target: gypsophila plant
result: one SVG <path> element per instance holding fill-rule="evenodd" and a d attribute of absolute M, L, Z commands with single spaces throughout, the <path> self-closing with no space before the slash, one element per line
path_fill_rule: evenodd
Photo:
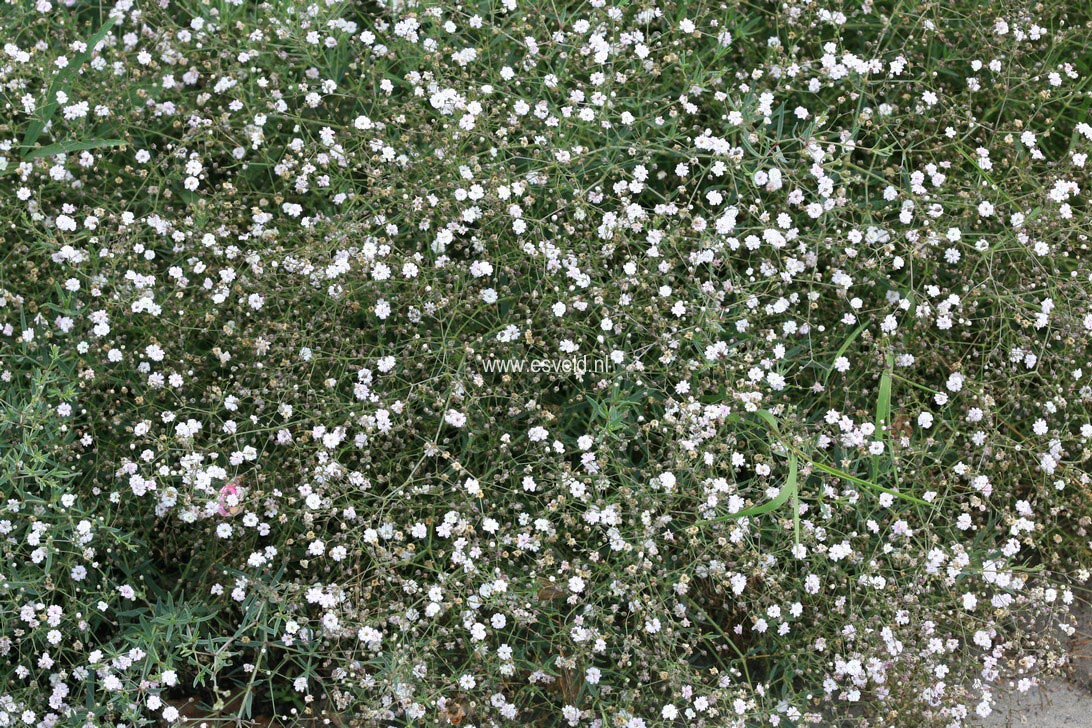
<path fill-rule="evenodd" d="M 1092 562 L 1092 257 L 1088 234 L 1092 131 L 1092 9 L 1086 2 L 843 0 L 734 1 L 342 0 L 8 0 L 3 9 L 0 92 L 0 727 L 183 725 L 665 727 L 669 726 L 966 725 L 990 713 L 999 696 L 1062 670 Z"/>

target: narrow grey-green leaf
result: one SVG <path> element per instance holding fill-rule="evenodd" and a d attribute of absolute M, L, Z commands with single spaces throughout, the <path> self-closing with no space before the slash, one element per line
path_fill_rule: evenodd
<path fill-rule="evenodd" d="M 89 60 L 95 48 L 103 39 L 117 20 L 111 15 L 88 40 L 86 50 L 77 56 L 55 75 L 47 90 L 46 97 L 40 110 L 31 120 L 28 125 L 21 147 L 26 150 L 34 146 L 44 129 L 58 108 L 57 93 L 62 91 L 67 92 L 70 78 Z M 28 153 L 24 150 L 24 155 L 29 157 Z"/>
<path fill-rule="evenodd" d="M 744 517 L 749 517 L 761 515 L 779 508 L 797 493 L 798 477 L 798 456 L 792 452 L 789 457 L 789 473 L 785 483 L 776 497 L 762 504 L 710 520 L 717 521 L 732 520 Z"/>
<path fill-rule="evenodd" d="M 35 150 L 26 155 L 26 159 L 36 159 L 62 154 L 99 148 L 123 146 L 127 143 L 122 139 L 96 139 L 98 140 L 58 142 Z"/>

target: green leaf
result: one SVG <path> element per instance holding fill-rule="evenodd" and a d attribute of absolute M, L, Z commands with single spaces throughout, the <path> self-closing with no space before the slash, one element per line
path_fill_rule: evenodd
<path fill-rule="evenodd" d="M 47 92 L 46 97 L 40 111 L 29 123 L 21 146 L 26 150 L 34 146 L 47 124 L 56 112 L 58 106 L 57 93 L 62 91 L 67 93 L 71 77 L 78 71 L 81 66 L 89 60 L 95 48 L 103 39 L 117 20 L 111 15 L 87 41 L 87 49 L 71 61 L 53 77 Z"/>
<path fill-rule="evenodd" d="M 881 376 L 876 407 L 875 424 L 877 436 L 882 442 L 889 442 L 889 426 L 891 422 L 891 410 L 892 382 L 894 363 L 894 352 L 888 352 L 886 359 L 886 367 Z M 880 456 L 872 456 L 872 477 L 875 481 L 879 474 Z"/>
<path fill-rule="evenodd" d="M 824 377 L 824 382 L 828 380 L 832 371 L 834 371 L 834 362 L 844 354 L 852 343 L 868 325 L 866 322 L 857 327 L 847 338 L 835 353 L 830 366 L 827 371 Z"/>
<path fill-rule="evenodd" d="M 913 496 L 897 491 L 893 490 L 853 475 L 837 468 L 814 461 L 809 461 L 812 466 L 818 470 L 843 479 L 855 484 L 860 485 L 884 492 L 908 501 L 922 505 L 931 505 L 925 501 Z"/>
<path fill-rule="evenodd" d="M 880 379 L 879 392 L 876 408 L 876 419 L 875 424 L 878 431 L 881 431 L 883 426 L 890 424 L 890 416 L 892 385 L 892 379 L 894 363 L 894 353 L 888 353 L 887 358 L 887 365 Z"/>
<path fill-rule="evenodd" d="M 798 459 L 796 453 L 791 453 L 789 457 L 789 474 L 784 484 L 776 497 L 762 504 L 731 514 L 713 519 L 708 522 L 716 522 L 760 515 L 770 512 L 778 508 L 797 494 L 798 468 Z M 798 507 L 794 514 L 794 525 L 798 531 Z"/>
<path fill-rule="evenodd" d="M 778 424 L 774 415 L 767 410 L 760 410 L 755 413 L 767 424 L 774 434 L 780 436 L 780 432 Z"/>
<path fill-rule="evenodd" d="M 79 142 L 75 141 L 60 142 L 39 148 L 24 155 L 27 160 L 47 157 L 59 154 L 65 154 L 73 152 L 99 148 L 122 146 L 126 144 L 124 139 L 99 139 Z"/>
<path fill-rule="evenodd" d="M 799 545 L 800 541 L 800 513 L 799 488 L 795 488 L 792 497 L 794 536 L 794 544 Z"/>

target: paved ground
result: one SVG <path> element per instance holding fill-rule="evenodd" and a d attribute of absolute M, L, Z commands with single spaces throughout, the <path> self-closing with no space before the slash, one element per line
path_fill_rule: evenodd
<path fill-rule="evenodd" d="M 1006 696 L 996 708 L 992 715 L 977 724 L 983 728 L 1017 728 L 1021 726 L 1034 726 L 1038 728 L 1092 728 L 1092 609 L 1085 603 L 1077 610 L 1078 630 L 1068 645 L 1072 663 L 1072 674 L 1069 680 L 1057 679 L 1024 694 L 1015 693 Z"/>
<path fill-rule="evenodd" d="M 1037 728 L 1086 728 L 1092 725 L 1092 693 L 1068 681 L 1057 680 L 1023 694 L 1010 695 L 1003 699 L 992 715 L 976 724 L 984 728 L 1018 728 L 1022 726 L 1033 726 Z"/>

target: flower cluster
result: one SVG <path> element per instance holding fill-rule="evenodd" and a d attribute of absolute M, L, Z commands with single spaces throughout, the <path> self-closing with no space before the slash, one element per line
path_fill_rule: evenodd
<path fill-rule="evenodd" d="M 1089 18 L 1078 6 L 1000 0 L 985 13 L 962 2 L 908 8 L 883 2 L 690 3 L 356 2 L 40 2 L 3 10 L 11 34 L 0 58 L 0 173 L 11 192 L 0 200 L 7 231 L 0 252 L 0 672 L 0 726 L 170 725 L 194 718 L 291 724 L 651 726 L 807 725 L 857 715 L 878 723 L 959 726 L 988 715 L 999 694 L 1063 668 L 1076 586 L 1088 580 L 1092 439 L 1092 262 L 1087 235 Z M 511 369 L 496 362 L 587 357 L 611 367 Z"/>

